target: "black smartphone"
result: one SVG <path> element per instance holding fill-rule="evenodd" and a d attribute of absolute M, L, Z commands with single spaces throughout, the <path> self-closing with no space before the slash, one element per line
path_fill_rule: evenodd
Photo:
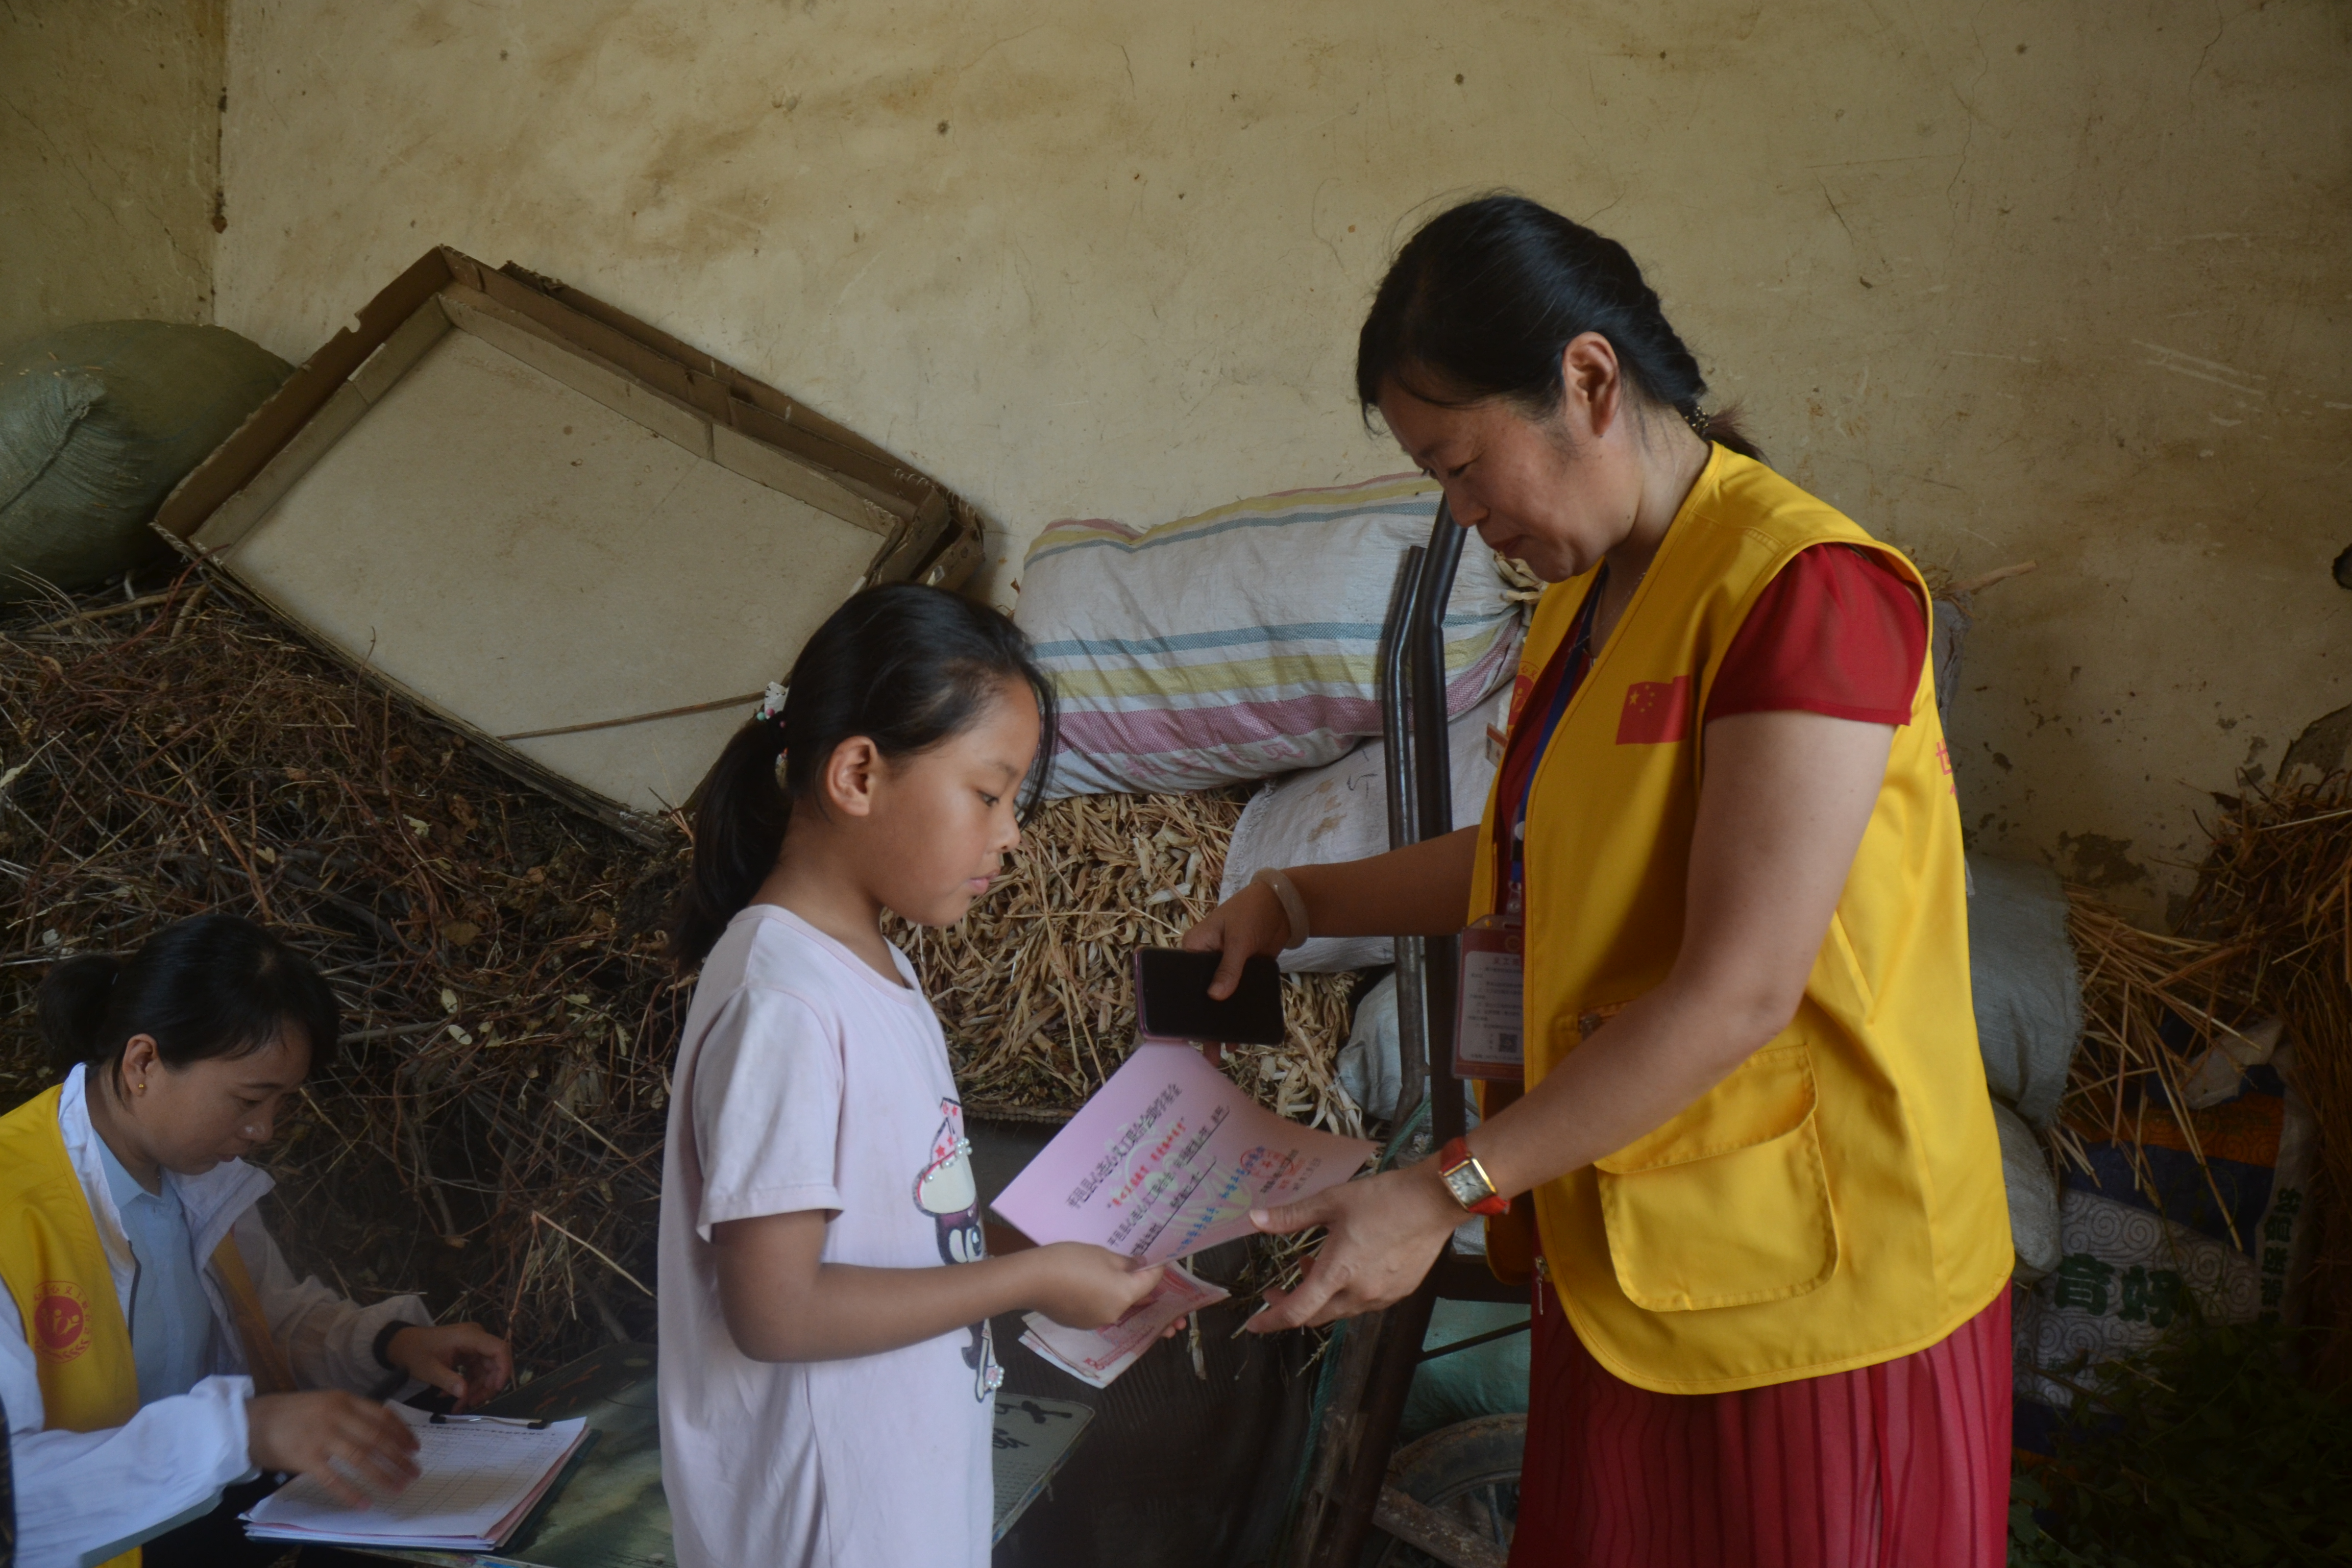
<path fill-rule="evenodd" d="M 1234 994 L 1224 1001 L 1213 1000 L 1207 993 L 1222 959 L 1219 953 L 1143 948 L 1134 954 L 1134 973 L 1140 1034 L 1150 1038 L 1223 1044 L 1279 1045 L 1285 1037 L 1278 967 L 1271 957 L 1247 959 Z"/>

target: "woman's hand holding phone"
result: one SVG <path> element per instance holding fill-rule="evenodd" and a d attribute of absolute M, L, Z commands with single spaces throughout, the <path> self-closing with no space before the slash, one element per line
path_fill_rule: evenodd
<path fill-rule="evenodd" d="M 1221 961 L 1208 992 L 1212 998 L 1222 1001 L 1231 996 L 1239 982 L 1245 962 L 1253 956 L 1278 956 L 1289 940 L 1291 928 L 1288 914 L 1272 888 L 1254 883 L 1217 907 L 1184 934 L 1179 945 L 1187 952 L 1221 953 Z"/>

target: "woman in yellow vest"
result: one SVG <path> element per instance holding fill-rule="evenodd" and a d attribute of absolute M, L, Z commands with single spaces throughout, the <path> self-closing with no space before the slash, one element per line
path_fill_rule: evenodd
<path fill-rule="evenodd" d="M 1535 1194 L 1534 1371 L 1514 1564 L 1667 1568 L 1990 1568 L 2005 1561 L 2011 1373 L 2007 1282 L 2012 1261 L 1998 1145 L 1970 1013 L 1960 826 L 1927 668 L 1927 592 L 1910 563 L 1764 465 L 1729 421 L 1703 415 L 1697 367 L 1623 247 L 1530 202 L 1495 196 L 1437 216 L 1401 251 L 1361 331 L 1357 386 L 1415 463 L 1443 486 L 1455 521 L 1549 581 L 1525 647 L 1501 774 L 1481 826 L 1384 857 L 1271 874 L 1219 909 L 1186 942 L 1225 952 L 1222 993 L 1245 954 L 1273 952 L 1313 934 L 1454 933 L 1496 955 L 1465 983 L 1489 987 L 1523 950 L 1524 1087 L 1490 1085 L 1484 1122 L 1430 1160 L 1260 1217 L 1266 1230 L 1331 1230 L 1305 1281 L 1254 1320 L 1266 1331 L 1378 1309 L 1411 1292 L 1463 1218 Z"/>
<path fill-rule="evenodd" d="M 493 1393 L 509 1375 L 506 1345 L 471 1323 L 434 1328 L 418 1298 L 404 1295 L 363 1309 L 289 1270 L 254 1206 L 273 1183 L 242 1158 L 268 1141 L 282 1108 L 336 1047 L 339 1013 L 326 984 L 310 965 L 262 929 L 236 917 L 206 916 L 174 923 L 126 961 L 97 954 L 61 961 L 44 980 L 37 1004 L 42 1033 L 68 1070 L 64 1081 L 0 1118 L 0 1394 L 11 1430 L 19 1568 L 72 1568 L 92 1552 L 124 1547 L 113 1563 L 147 1565 L 237 1563 L 249 1551 L 222 1491 L 265 1472 L 315 1473 L 348 1502 L 366 1502 L 354 1479 L 395 1492 L 415 1474 L 405 1425 L 360 1391 L 413 1378 L 468 1400 Z M 250 1548 L 258 1563 L 283 1552 Z"/>

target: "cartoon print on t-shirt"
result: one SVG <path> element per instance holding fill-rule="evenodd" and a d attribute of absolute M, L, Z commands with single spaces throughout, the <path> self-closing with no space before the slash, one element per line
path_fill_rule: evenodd
<path fill-rule="evenodd" d="M 935 1219 L 938 1247 L 943 1261 L 950 1264 L 975 1261 L 986 1254 L 970 1154 L 971 1145 L 964 1133 L 961 1103 L 949 1098 L 940 1101 L 943 1120 L 933 1136 L 929 1161 L 915 1181 L 914 1198 L 918 1206 Z M 970 1327 L 971 1342 L 963 1353 L 966 1363 L 975 1371 L 975 1400 L 986 1400 L 1001 1384 L 1003 1373 L 993 1355 L 992 1328 L 985 1320 Z"/>

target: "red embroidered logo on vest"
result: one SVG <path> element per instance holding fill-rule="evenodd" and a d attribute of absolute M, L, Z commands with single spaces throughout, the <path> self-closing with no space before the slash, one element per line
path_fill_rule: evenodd
<path fill-rule="evenodd" d="M 69 1282 L 51 1281 L 39 1285 L 33 1313 L 34 1342 L 43 1358 L 55 1363 L 71 1362 L 89 1348 L 90 1340 L 86 1298 L 79 1289 Z"/>
<path fill-rule="evenodd" d="M 1616 736 L 1617 744 L 1672 743 L 1686 739 L 1691 719 L 1691 677 L 1685 675 L 1664 682 L 1633 682 L 1627 690 Z"/>
<path fill-rule="evenodd" d="M 1515 728 L 1536 684 L 1536 674 L 1522 667 L 1516 675 L 1504 728 L 1506 731 Z"/>

